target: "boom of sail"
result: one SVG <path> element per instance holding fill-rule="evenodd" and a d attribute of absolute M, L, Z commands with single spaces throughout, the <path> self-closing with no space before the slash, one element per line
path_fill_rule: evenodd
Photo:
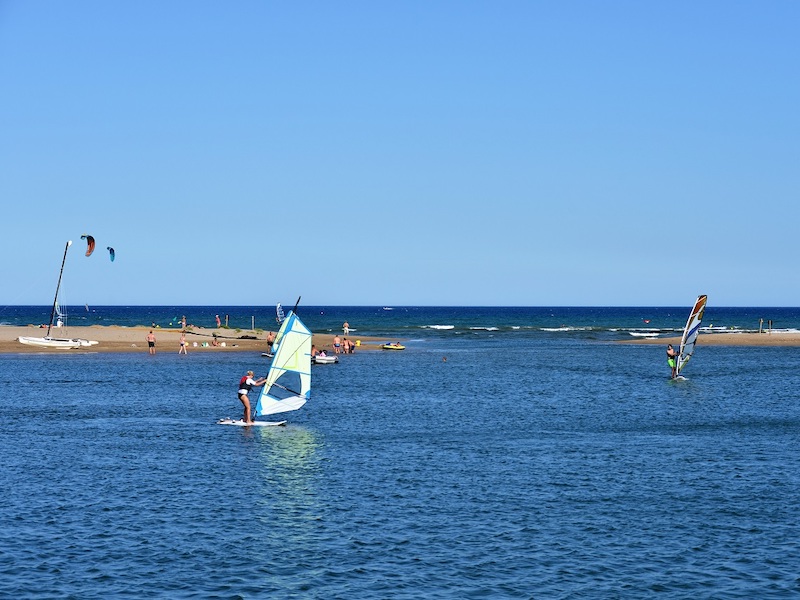
<path fill-rule="evenodd" d="M 259 396 L 255 411 L 255 417 L 296 410 L 302 407 L 310 398 L 311 386 L 311 354 L 312 334 L 295 313 L 291 310 L 282 323 L 277 336 L 277 344 L 264 385 Z"/>
<path fill-rule="evenodd" d="M 699 333 L 701 323 L 705 310 L 707 299 L 707 295 L 701 295 L 697 299 L 688 319 L 682 336 L 676 368 L 677 373 L 680 373 L 693 354 Z"/>

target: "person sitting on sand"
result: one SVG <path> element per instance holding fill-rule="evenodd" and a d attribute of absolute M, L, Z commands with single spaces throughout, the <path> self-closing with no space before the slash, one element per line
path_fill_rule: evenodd
<path fill-rule="evenodd" d="M 253 421 L 251 417 L 250 401 L 248 395 L 249 391 L 254 387 L 262 386 L 266 381 L 265 377 L 257 380 L 253 379 L 254 375 L 254 371 L 250 370 L 240 379 L 238 391 L 238 399 L 242 402 L 244 409 L 243 416 L 244 414 L 243 421 L 247 424 L 251 424 Z"/>

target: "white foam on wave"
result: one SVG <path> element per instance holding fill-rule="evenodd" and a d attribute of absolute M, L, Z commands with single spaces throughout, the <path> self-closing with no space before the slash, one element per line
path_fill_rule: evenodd
<path fill-rule="evenodd" d="M 499 329 L 500 328 L 491 326 L 487 327 L 475 326 L 474 327 L 470 327 L 471 330 L 476 330 L 495 331 L 499 331 Z"/>
<path fill-rule="evenodd" d="M 422 328 L 425 328 L 441 330 L 447 330 L 454 329 L 455 325 L 429 325 L 425 326 L 422 326 Z"/>

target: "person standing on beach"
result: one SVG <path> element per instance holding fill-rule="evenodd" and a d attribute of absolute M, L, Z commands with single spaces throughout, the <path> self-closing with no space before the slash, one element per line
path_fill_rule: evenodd
<path fill-rule="evenodd" d="M 216 327 L 219 328 L 220 328 L 221 324 L 220 318 L 218 314 L 216 316 L 215 314 L 216 323 Z"/>
<path fill-rule="evenodd" d="M 250 390 L 254 387 L 262 386 L 266 381 L 265 377 L 257 380 L 254 379 L 254 373 L 251 369 L 247 374 L 240 379 L 238 391 L 238 399 L 242 402 L 244 409 L 243 416 L 243 420 L 247 425 L 252 423 L 250 403 L 248 395 Z"/>
<path fill-rule="evenodd" d="M 154 355 L 156 354 L 155 344 L 156 340 L 155 335 L 151 329 L 149 333 L 146 337 L 148 344 L 149 350 L 149 354 Z"/>
<path fill-rule="evenodd" d="M 677 365 L 678 353 L 676 352 L 671 344 L 668 344 L 666 352 L 668 364 L 671 369 L 671 378 L 674 379 L 677 377 Z"/>
<path fill-rule="evenodd" d="M 268 347 L 268 352 L 269 354 L 273 354 L 273 347 L 275 339 L 275 333 L 271 331 L 268 334 L 266 342 Z"/>
<path fill-rule="evenodd" d="M 187 354 L 186 341 L 186 337 L 185 332 L 181 332 L 180 341 L 180 345 L 179 354 Z"/>
<path fill-rule="evenodd" d="M 335 354 L 340 354 L 341 341 L 340 337 L 337 335 L 333 338 L 333 342 L 334 350 Z"/>
<path fill-rule="evenodd" d="M 343 325 L 343 332 L 344 336 L 350 335 L 349 334 L 349 324 L 346 320 Z"/>

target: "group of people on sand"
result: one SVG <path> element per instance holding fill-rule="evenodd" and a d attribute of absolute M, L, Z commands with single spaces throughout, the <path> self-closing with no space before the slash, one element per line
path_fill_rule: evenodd
<path fill-rule="evenodd" d="M 356 343 L 354 343 L 345 337 L 341 339 L 337 334 L 333 339 L 333 348 L 335 354 L 351 354 L 355 352 Z"/>
<path fill-rule="evenodd" d="M 148 344 L 148 350 L 150 355 L 156 355 L 156 337 L 152 329 L 146 336 L 146 340 Z M 178 354 L 188 355 L 187 349 L 189 345 L 186 339 L 186 332 L 181 332 L 179 340 L 179 349 Z M 225 342 L 219 343 L 215 333 L 212 340 L 210 343 L 205 342 L 201 343 L 203 347 L 210 346 L 214 347 L 221 346 L 225 346 Z M 194 346 L 199 345 L 195 341 Z"/>
<path fill-rule="evenodd" d="M 146 337 L 146 340 L 148 344 L 148 350 L 150 355 L 156 355 L 156 337 L 153 331 L 154 330 L 150 330 Z M 179 349 L 178 353 L 184 355 L 188 354 L 187 350 L 188 344 L 186 340 L 186 336 L 185 332 L 181 332 L 179 342 Z"/>

